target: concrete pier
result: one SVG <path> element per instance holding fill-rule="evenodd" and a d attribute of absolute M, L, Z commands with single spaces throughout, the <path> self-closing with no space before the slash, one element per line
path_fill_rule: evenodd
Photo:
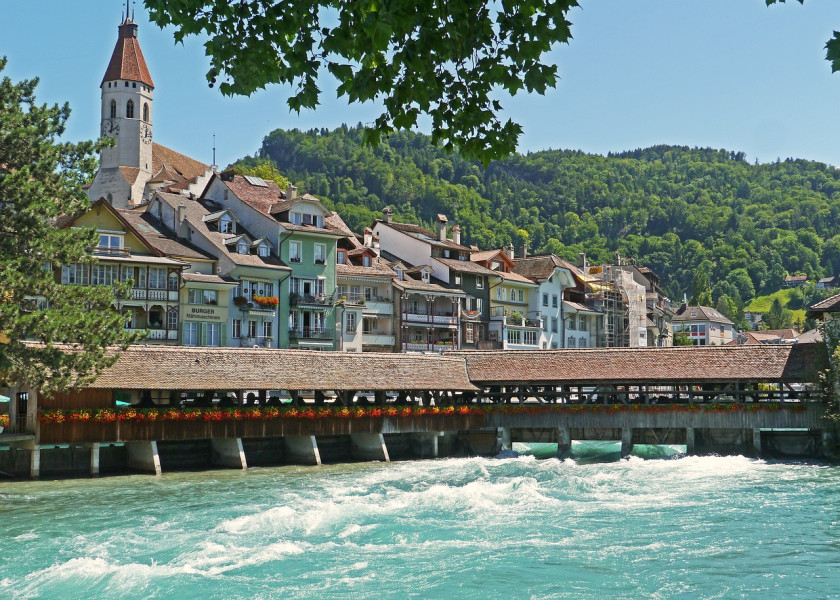
<path fill-rule="evenodd" d="M 241 438 L 212 438 L 211 443 L 212 455 L 211 464 L 239 469 L 247 469 L 247 462 Z"/>
<path fill-rule="evenodd" d="M 378 461 L 390 462 L 390 459 L 384 438 L 382 434 L 351 434 L 351 456 L 356 459 Z"/>
<path fill-rule="evenodd" d="M 621 433 L 621 457 L 624 458 L 631 454 L 634 446 L 633 439 L 633 428 L 622 428 Z"/>
<path fill-rule="evenodd" d="M 156 441 L 134 441 L 125 443 L 127 466 L 132 469 L 149 472 L 159 475 L 162 473 L 160 459 Z"/>
<path fill-rule="evenodd" d="M 753 442 L 753 449 L 755 457 L 762 457 L 762 452 L 761 429 L 756 428 L 752 430 Z"/>
<path fill-rule="evenodd" d="M 283 438 L 284 442 L 284 452 L 287 462 L 308 465 L 321 466 L 321 459 L 316 439 L 314 435 L 312 436 L 287 436 Z"/>
<path fill-rule="evenodd" d="M 100 443 L 93 443 L 89 445 L 90 451 L 90 472 L 91 476 L 98 476 L 100 473 Z"/>
<path fill-rule="evenodd" d="M 695 432 L 695 428 L 686 428 L 685 432 L 686 444 L 686 454 L 690 456 L 696 454 Z"/>
<path fill-rule="evenodd" d="M 567 458 L 571 451 L 572 443 L 571 428 L 557 428 L 557 435 L 558 445 L 557 454 L 557 458 L 562 459 Z"/>

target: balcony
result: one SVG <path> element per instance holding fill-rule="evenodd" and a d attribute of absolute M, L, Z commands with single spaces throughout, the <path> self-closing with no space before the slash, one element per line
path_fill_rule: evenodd
<path fill-rule="evenodd" d="M 458 349 L 454 344 L 411 342 L 404 342 L 402 345 L 402 352 L 441 352 L 450 351 Z"/>
<path fill-rule="evenodd" d="M 366 315 L 372 315 L 389 316 L 393 315 L 393 305 L 391 301 L 387 299 L 375 299 L 365 302 L 363 312 Z"/>
<path fill-rule="evenodd" d="M 395 338 L 393 334 L 389 334 L 373 332 L 364 332 L 362 338 L 362 342 L 363 346 L 384 346 L 393 347 L 395 343 Z"/>
<path fill-rule="evenodd" d="M 178 339 L 178 330 L 149 329 L 147 339 L 149 340 L 174 341 Z M 147 329 L 135 328 L 125 328 L 124 331 L 128 333 L 144 332 Z"/>
<path fill-rule="evenodd" d="M 332 306 L 334 302 L 334 297 L 331 295 L 322 294 L 314 295 L 295 293 L 290 293 L 290 306 L 300 306 L 304 305 L 311 306 L 323 306 L 325 307 Z"/>
<path fill-rule="evenodd" d="M 504 327 L 518 327 L 536 329 L 543 329 L 543 322 L 542 318 L 532 319 L 525 318 L 521 313 L 500 307 L 494 307 L 491 311 L 491 322 L 501 322 Z"/>
<path fill-rule="evenodd" d="M 242 347 L 251 348 L 255 347 L 264 348 L 271 348 L 273 344 L 273 337 L 252 337 L 244 336 L 240 338 L 240 346 Z"/>
<path fill-rule="evenodd" d="M 289 328 L 289 340 L 299 340 L 303 339 L 310 340 L 317 340 L 332 341 L 334 338 L 334 331 L 321 327 L 298 327 L 298 328 Z"/>
<path fill-rule="evenodd" d="M 437 313 L 433 314 L 421 313 L 412 313 L 404 313 L 403 320 L 410 323 L 456 326 L 458 325 L 458 317 L 454 316 L 450 313 Z"/>

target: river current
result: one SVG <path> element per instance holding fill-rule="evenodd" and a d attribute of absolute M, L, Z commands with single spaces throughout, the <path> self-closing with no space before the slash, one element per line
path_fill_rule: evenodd
<path fill-rule="evenodd" d="M 555 447 L 531 447 L 531 454 L 506 453 L 501 457 L 277 468 L 33 482 L 0 482 L 0 598 L 167 598 L 207 600 L 221 598 L 475 598 L 591 599 L 840 598 L 840 468 L 808 463 L 767 462 L 739 457 L 683 457 L 661 449 L 615 461 L 619 447 L 576 443 L 573 458 L 540 460 L 532 454 L 551 453 Z"/>

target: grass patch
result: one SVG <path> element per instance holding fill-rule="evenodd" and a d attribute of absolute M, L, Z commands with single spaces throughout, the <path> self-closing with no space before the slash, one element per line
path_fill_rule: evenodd
<path fill-rule="evenodd" d="M 797 288 L 785 288 L 768 295 L 758 296 L 754 298 L 745 306 L 744 310 L 750 312 L 764 313 L 769 312 L 774 300 L 778 298 L 783 307 L 787 308 L 788 303 L 795 292 Z M 806 311 L 802 309 L 795 310 L 789 309 L 792 315 L 793 322 L 804 321 Z"/>

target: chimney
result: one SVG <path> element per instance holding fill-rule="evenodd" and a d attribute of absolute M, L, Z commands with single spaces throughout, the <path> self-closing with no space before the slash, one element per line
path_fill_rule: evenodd
<path fill-rule="evenodd" d="M 513 259 L 514 257 L 514 246 L 511 241 L 508 246 L 508 251 L 507 253 L 509 258 Z"/>
<path fill-rule="evenodd" d="M 452 241 L 456 244 L 461 245 L 461 231 L 460 226 L 456 224 L 452 229 Z"/>
<path fill-rule="evenodd" d="M 524 242 L 523 243 L 520 247 L 520 258 L 526 258 L 527 256 L 527 244 L 528 243 Z"/>
<path fill-rule="evenodd" d="M 372 247 L 378 256 L 381 256 L 381 252 L 380 241 L 379 236 L 373 236 L 372 239 Z"/>
<path fill-rule="evenodd" d="M 392 223 L 393 219 L 393 211 L 390 206 L 386 206 L 382 211 L 385 223 L 389 224 Z"/>
<path fill-rule="evenodd" d="M 438 214 L 436 217 L 437 227 L 437 231 L 438 241 L 442 242 L 446 242 L 446 233 L 448 218 L 443 214 Z"/>
<path fill-rule="evenodd" d="M 365 247 L 372 247 L 372 231 L 369 227 L 365 227 L 363 234 L 363 238 L 364 242 L 363 243 Z"/>
<path fill-rule="evenodd" d="M 615 253 L 615 265 L 619 266 L 622 264 L 621 261 L 620 253 L 617 251 Z"/>
<path fill-rule="evenodd" d="M 297 197 L 297 188 L 291 184 L 290 183 L 287 187 L 286 192 L 286 200 L 295 200 Z"/>
<path fill-rule="evenodd" d="M 585 253 L 579 253 L 579 266 L 585 271 L 587 266 L 586 257 Z"/>
<path fill-rule="evenodd" d="M 175 228 L 176 237 L 183 238 L 184 236 L 183 234 L 184 222 L 186 218 L 186 206 L 183 204 L 179 204 L 178 208 L 176 230 Z"/>

